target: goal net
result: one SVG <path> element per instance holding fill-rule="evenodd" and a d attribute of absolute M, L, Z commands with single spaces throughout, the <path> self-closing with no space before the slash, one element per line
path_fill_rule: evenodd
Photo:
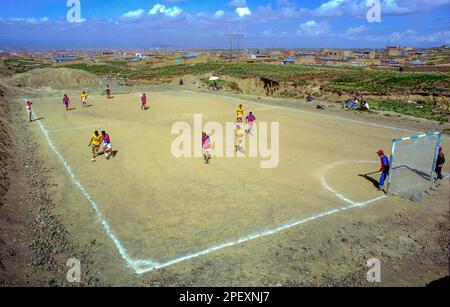
<path fill-rule="evenodd" d="M 122 78 L 110 77 L 104 77 L 100 79 L 100 91 L 102 95 L 106 95 L 106 91 L 108 87 L 111 91 L 111 95 L 118 94 L 126 94 L 127 92 L 126 80 Z"/>
<path fill-rule="evenodd" d="M 438 151 L 441 141 L 441 132 L 435 132 L 422 135 L 403 138 L 397 138 L 393 140 L 391 154 L 391 159 L 389 175 L 388 188 L 389 193 L 411 198 L 417 197 L 430 188 L 433 182 L 434 172 Z"/>

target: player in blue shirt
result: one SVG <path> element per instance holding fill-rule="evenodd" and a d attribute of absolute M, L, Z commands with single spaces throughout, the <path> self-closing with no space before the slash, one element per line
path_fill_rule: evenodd
<path fill-rule="evenodd" d="M 379 150 L 378 149 L 377 154 L 380 159 L 381 165 L 380 169 L 381 175 L 379 181 L 379 190 L 383 190 L 384 183 L 389 174 L 390 163 L 388 157 L 385 156 L 383 150 Z"/>

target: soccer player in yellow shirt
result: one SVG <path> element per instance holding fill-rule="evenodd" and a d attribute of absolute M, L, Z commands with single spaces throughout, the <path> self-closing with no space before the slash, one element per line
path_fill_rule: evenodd
<path fill-rule="evenodd" d="M 87 99 L 89 95 L 84 91 L 83 91 L 80 96 L 80 97 L 82 101 L 82 108 L 86 108 L 87 106 Z"/>
<path fill-rule="evenodd" d="M 91 140 L 88 146 L 92 148 L 92 154 L 93 156 L 91 160 L 93 162 L 95 162 L 95 159 L 99 150 L 102 137 L 99 133 L 98 131 L 95 131 L 91 138 Z"/>
<path fill-rule="evenodd" d="M 241 123 L 243 118 L 244 113 L 244 109 L 241 103 L 238 108 L 236 110 L 237 122 Z"/>

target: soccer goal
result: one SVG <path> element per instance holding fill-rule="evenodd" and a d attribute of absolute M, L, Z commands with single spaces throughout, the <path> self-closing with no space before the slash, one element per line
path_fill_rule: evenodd
<path fill-rule="evenodd" d="M 434 172 L 439 147 L 441 143 L 441 132 L 435 132 L 421 135 L 402 138 L 397 138 L 393 140 L 391 152 L 391 159 L 388 184 L 388 193 L 407 197 L 416 197 L 431 187 L 433 182 Z"/>
<path fill-rule="evenodd" d="M 108 86 L 111 91 L 111 95 L 118 94 L 127 94 L 126 81 L 124 78 L 116 77 L 102 77 L 100 80 L 100 90 L 102 95 L 106 95 L 106 90 Z"/>

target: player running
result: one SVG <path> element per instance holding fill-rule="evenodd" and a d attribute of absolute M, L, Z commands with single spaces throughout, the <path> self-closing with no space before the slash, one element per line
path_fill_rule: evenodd
<path fill-rule="evenodd" d="M 242 104 L 240 104 L 236 110 L 236 114 L 237 120 L 238 123 L 242 123 L 242 121 L 244 113 L 244 109 Z"/>
<path fill-rule="evenodd" d="M 244 153 L 244 139 L 245 133 L 240 124 L 238 124 L 236 128 L 235 136 L 236 140 L 235 151 L 238 152 Z"/>
<path fill-rule="evenodd" d="M 386 193 L 383 188 L 385 180 L 389 175 L 389 170 L 390 164 L 389 160 L 385 155 L 383 151 L 381 149 L 377 151 L 377 154 L 380 159 L 381 165 L 380 169 L 381 175 L 379 181 L 379 185 L 378 189 Z"/>
<path fill-rule="evenodd" d="M 147 97 L 145 93 L 141 96 L 141 110 L 145 110 L 149 109 L 147 107 Z"/>
<path fill-rule="evenodd" d="M 99 150 L 102 137 L 99 133 L 98 131 L 95 131 L 91 138 L 90 142 L 88 146 L 92 148 L 92 157 L 91 161 L 94 162 Z"/>
<path fill-rule="evenodd" d="M 26 102 L 26 109 L 28 114 L 29 122 L 32 122 L 32 102 L 27 99 Z"/>
<path fill-rule="evenodd" d="M 112 147 L 110 137 L 105 131 L 102 131 L 101 134 L 102 134 L 101 139 L 102 146 L 103 152 L 107 160 L 109 160 L 112 154 Z"/>
<path fill-rule="evenodd" d="M 83 91 L 80 96 L 82 103 L 82 108 L 86 108 L 87 106 L 87 101 L 89 94 L 84 91 Z"/>
<path fill-rule="evenodd" d="M 66 111 L 69 111 L 70 99 L 67 95 L 68 94 L 64 94 L 63 101 L 63 103 L 65 106 Z"/>
<path fill-rule="evenodd" d="M 246 117 L 246 132 L 251 134 L 252 136 L 254 132 L 254 124 L 256 120 L 256 117 L 251 113 L 253 112 L 249 112 L 249 113 Z"/>
<path fill-rule="evenodd" d="M 205 162 L 205 164 L 208 164 L 210 159 L 211 159 L 211 152 L 210 154 L 211 147 L 210 138 L 203 130 L 202 135 L 202 141 L 203 155 Z"/>

